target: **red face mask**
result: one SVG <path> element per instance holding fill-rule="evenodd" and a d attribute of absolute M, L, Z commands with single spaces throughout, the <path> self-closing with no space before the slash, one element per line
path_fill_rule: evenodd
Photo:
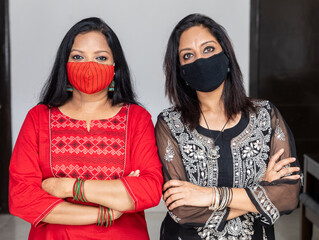
<path fill-rule="evenodd" d="M 114 65 L 107 65 L 94 62 L 67 62 L 67 70 L 68 78 L 71 84 L 78 90 L 82 92 L 87 94 L 91 94 L 96 93 L 106 88 L 111 82 L 113 78 L 114 74 Z"/>

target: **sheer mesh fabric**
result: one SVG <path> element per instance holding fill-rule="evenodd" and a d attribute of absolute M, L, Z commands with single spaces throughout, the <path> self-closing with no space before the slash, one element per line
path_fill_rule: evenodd
<path fill-rule="evenodd" d="M 163 119 L 159 117 L 155 128 L 155 132 L 159 155 L 163 165 L 163 168 L 168 170 L 168 174 L 164 169 L 164 183 L 172 179 L 180 180 L 184 181 L 188 181 L 182 161 L 180 151 L 178 144 L 172 135 L 167 125 Z M 180 206 L 182 207 L 175 208 L 171 213 L 171 217 L 177 222 L 185 226 L 200 226 L 204 225 L 211 215 L 214 212 L 205 207 Z"/>
<path fill-rule="evenodd" d="M 249 197 L 260 213 L 263 218 L 263 222 L 269 224 L 273 224 L 276 219 L 278 219 L 279 215 L 286 214 L 295 209 L 298 203 L 298 197 L 300 185 L 300 180 L 287 180 L 281 179 L 270 183 L 260 180 L 259 185 L 247 186 L 245 188 Z M 165 120 L 159 117 L 155 129 L 159 154 L 164 168 L 164 182 L 174 179 L 188 181 L 187 177 L 181 156 L 180 149 L 176 140 L 173 136 Z M 267 165 L 270 157 L 276 153 L 279 149 L 284 148 L 285 151 L 281 158 L 296 157 L 296 151 L 293 137 L 290 130 L 279 112 L 274 106 L 270 104 L 271 108 L 271 129 L 272 131 L 270 143 L 270 148 Z M 205 207 L 182 206 L 173 210 L 170 214 L 174 220 L 185 227 L 203 226 L 213 216 L 221 215 L 221 212 L 214 212 Z M 223 221 L 226 219 L 228 211 L 223 211 L 224 214 Z M 299 166 L 298 160 L 290 166 Z"/>
<path fill-rule="evenodd" d="M 298 203 L 298 198 L 300 186 L 300 180 L 290 180 L 280 179 L 270 183 L 264 181 L 260 184 L 264 189 L 268 197 L 272 203 L 278 210 L 281 215 L 289 213 L 297 207 Z M 279 112 L 277 108 L 272 105 L 271 119 L 272 133 L 270 148 L 270 156 L 273 156 L 276 152 L 282 148 L 285 150 L 279 161 L 286 158 L 293 157 L 297 158 L 295 144 L 293 136 L 288 126 Z M 294 167 L 299 165 L 298 160 L 297 160 L 290 165 Z M 260 208 L 261 203 L 257 201 L 257 209 Z M 261 190 L 259 189 L 254 193 L 258 195 Z"/>

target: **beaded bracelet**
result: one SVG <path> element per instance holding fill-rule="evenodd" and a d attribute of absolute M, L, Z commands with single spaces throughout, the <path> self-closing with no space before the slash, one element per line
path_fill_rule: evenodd
<path fill-rule="evenodd" d="M 87 201 L 84 194 L 84 185 L 85 179 L 77 178 L 77 179 L 74 184 L 73 189 L 73 200 L 76 201 L 87 202 Z"/>

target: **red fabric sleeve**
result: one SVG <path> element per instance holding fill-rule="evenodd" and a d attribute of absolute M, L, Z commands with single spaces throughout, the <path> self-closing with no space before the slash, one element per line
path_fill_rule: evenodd
<path fill-rule="evenodd" d="M 129 177 L 127 176 L 121 179 L 123 183 L 134 202 L 134 212 L 143 210 L 158 205 L 161 198 L 162 192 L 163 177 L 162 174 L 162 166 L 159 159 L 155 139 L 154 127 L 149 113 L 141 107 L 136 105 L 131 105 L 129 110 L 128 123 L 128 138 L 130 138 L 129 156 L 129 163 L 131 170 L 140 170 L 140 177 Z"/>
<path fill-rule="evenodd" d="M 37 106 L 30 110 L 23 124 L 16 142 L 11 159 L 9 170 L 9 207 L 10 213 L 19 217 L 29 222 L 35 226 L 37 226 L 46 215 L 58 204 L 64 200 L 50 195 L 41 188 L 41 184 L 43 179 L 43 174 L 40 166 L 39 151 L 39 116 L 38 112 L 44 107 Z"/>

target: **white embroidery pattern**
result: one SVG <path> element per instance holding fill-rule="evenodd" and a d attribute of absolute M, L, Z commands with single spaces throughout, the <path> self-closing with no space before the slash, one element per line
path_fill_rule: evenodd
<path fill-rule="evenodd" d="M 251 186 L 252 194 L 257 193 L 252 187 L 258 184 L 264 175 L 267 167 L 267 162 L 269 158 L 271 134 L 271 107 L 268 101 L 255 101 L 254 103 L 257 108 L 257 113 L 251 113 L 249 117 L 249 122 L 245 130 L 231 141 L 231 148 L 233 159 L 233 187 L 242 188 Z M 185 171 L 190 182 L 197 185 L 210 187 L 217 186 L 218 180 L 218 164 L 217 159 L 210 158 L 212 149 L 212 139 L 199 134 L 196 130 L 191 131 L 182 123 L 180 113 L 173 108 L 169 108 L 162 112 L 162 116 L 177 142 L 180 150 Z M 249 213 L 226 222 L 224 229 L 220 232 L 216 230 L 225 215 L 225 211 L 214 212 L 206 223 L 205 226 L 197 229 L 199 236 L 203 239 L 251 239 L 254 232 L 253 225 L 256 217 L 266 222 L 267 218 Z M 270 222 L 274 222 L 279 216 L 279 212 L 270 201 L 265 192 L 259 190 L 262 194 L 254 195 L 255 199 L 265 212 L 269 219 Z M 166 150 L 165 160 L 170 159 L 168 156 L 170 151 L 169 143 Z M 267 199 L 267 205 L 263 199 Z"/>
<path fill-rule="evenodd" d="M 279 119 L 276 119 L 275 135 L 277 138 L 278 139 L 282 141 L 285 141 L 286 137 L 285 139 L 285 135 L 283 131 L 279 125 Z"/>
<path fill-rule="evenodd" d="M 254 219 L 253 215 L 252 215 L 248 213 L 248 214 L 243 215 L 242 218 L 237 218 L 229 220 L 225 226 L 225 228 L 220 232 L 217 231 L 216 228 L 219 224 L 218 220 L 219 221 L 221 221 L 222 217 L 222 215 L 219 219 L 217 215 L 214 220 L 215 221 L 211 221 L 214 219 L 209 219 L 206 224 L 204 228 L 198 228 L 198 233 L 201 238 L 207 240 L 212 240 L 216 239 L 220 240 L 247 239 L 247 240 L 252 239 L 252 235 L 254 234 L 253 223 L 254 223 Z"/>
<path fill-rule="evenodd" d="M 174 151 L 170 140 L 168 140 L 168 145 L 167 143 L 166 151 L 164 157 L 165 161 L 171 162 L 173 160 L 174 156 Z"/>
<path fill-rule="evenodd" d="M 218 168 L 216 159 L 210 159 L 208 155 L 211 153 L 211 141 L 210 139 L 200 135 L 195 131 L 191 132 L 187 127 L 183 125 L 182 121 L 180 119 L 181 115 L 172 108 L 163 111 L 162 115 L 169 128 L 177 142 L 181 153 L 183 163 L 188 179 L 194 184 L 202 186 L 217 186 Z"/>
<path fill-rule="evenodd" d="M 168 211 L 168 212 L 169 214 L 173 220 L 177 223 L 179 223 L 179 221 L 182 220 L 173 213 L 174 212 Z"/>
<path fill-rule="evenodd" d="M 252 186 L 254 187 L 249 187 L 249 188 L 254 196 L 256 201 L 258 202 L 263 211 L 267 216 L 267 218 L 266 216 L 267 222 L 265 223 L 270 222 L 272 225 L 278 219 L 280 215 L 278 210 L 270 200 L 265 190 L 262 186 Z"/>

